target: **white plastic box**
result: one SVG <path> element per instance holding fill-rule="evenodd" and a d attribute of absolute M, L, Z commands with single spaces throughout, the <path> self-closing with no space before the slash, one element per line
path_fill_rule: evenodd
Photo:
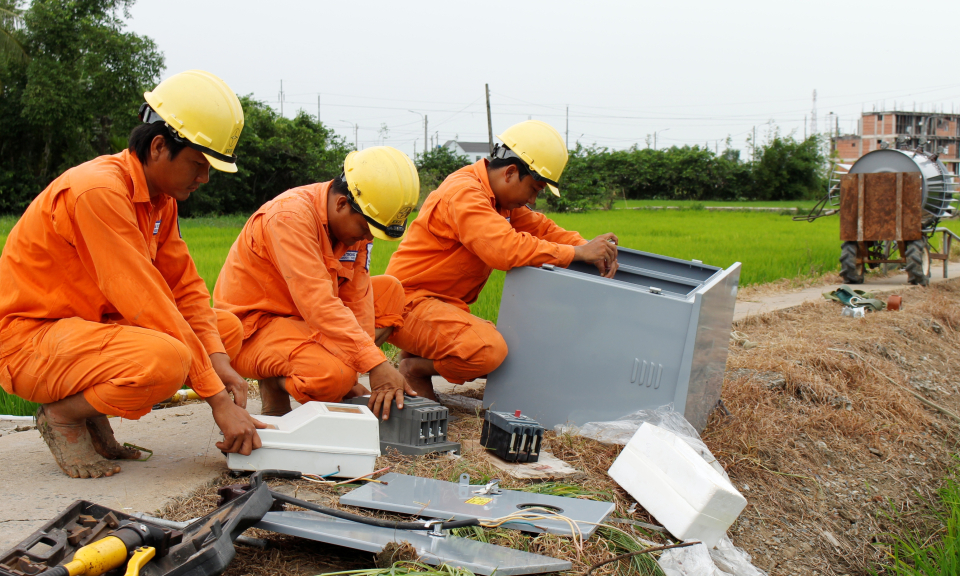
<path fill-rule="evenodd" d="M 734 488 L 730 482 L 714 469 L 684 441 L 673 433 L 648 423 L 643 423 L 608 471 L 609 475 L 679 540 L 699 540 L 709 548 L 715 546 L 746 506 L 746 499 Z"/>
<path fill-rule="evenodd" d="M 248 456 L 232 453 L 227 455 L 227 464 L 230 469 L 251 471 L 272 469 L 298 471 L 304 474 L 333 475 L 340 477 L 358 477 L 374 471 L 376 458 L 380 455 L 378 420 L 366 406 L 317 402 L 308 402 L 281 417 L 255 416 L 258 420 L 275 428 L 257 430 L 263 445 Z"/>

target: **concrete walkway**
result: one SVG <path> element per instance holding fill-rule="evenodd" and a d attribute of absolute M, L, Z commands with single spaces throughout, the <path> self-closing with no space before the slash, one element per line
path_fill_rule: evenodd
<path fill-rule="evenodd" d="M 76 500 L 87 500 L 128 513 L 137 512 L 153 513 L 165 505 L 171 497 L 188 493 L 217 477 L 226 469 L 224 457 L 214 445 L 221 437 L 207 405 L 200 403 L 154 411 L 137 421 L 111 419 L 118 439 L 151 449 L 155 453 L 147 462 L 123 462 L 121 473 L 110 478 L 92 479 L 72 479 L 62 473 L 36 430 L 7 434 L 0 438 L 0 484 L 3 488 L 3 503 L 0 507 L 0 553 L 17 544 Z M 250 412 L 259 413 L 259 401 L 249 401 Z"/>
<path fill-rule="evenodd" d="M 4 491 L 3 503 L 0 507 L 0 553 L 25 538 L 76 500 L 84 499 L 126 512 L 154 512 L 161 508 L 173 497 L 188 493 L 218 477 L 226 469 L 225 459 L 215 447 L 219 434 L 206 404 L 192 404 L 153 412 L 138 421 L 113 420 L 118 439 L 152 449 L 156 453 L 148 462 L 123 462 L 123 472 L 113 477 L 91 480 L 75 480 L 62 475 L 36 430 L 4 434 L 0 439 L 0 483 Z M 754 301 L 737 302 L 734 320 L 820 300 L 822 293 L 837 286 L 820 286 L 793 293 L 768 296 Z M 892 292 L 908 286 L 905 273 L 887 278 L 869 280 L 863 287 L 875 292 Z M 456 387 L 439 378 L 435 378 L 435 385 L 441 393 L 459 393 L 482 386 L 480 381 Z M 932 282 L 942 282 L 941 268 L 937 265 Z M 250 401 L 250 413 L 259 414 L 259 402 Z"/>
<path fill-rule="evenodd" d="M 796 292 L 766 296 L 753 301 L 737 301 L 734 316 L 734 323 L 748 317 L 797 306 L 806 302 L 823 300 L 822 293 L 838 288 L 841 284 L 812 287 Z M 906 272 L 882 278 L 867 278 L 865 283 L 861 285 L 854 285 L 854 289 L 860 289 L 877 294 L 891 294 L 910 286 Z M 934 266 L 930 284 L 934 284 L 948 280 L 942 277 L 942 263 L 939 262 Z M 954 278 L 960 275 L 955 267 Z"/>

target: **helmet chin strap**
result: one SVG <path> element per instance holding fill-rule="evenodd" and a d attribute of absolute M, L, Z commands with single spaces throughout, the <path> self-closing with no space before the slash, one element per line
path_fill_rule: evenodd
<path fill-rule="evenodd" d="M 404 234 L 406 226 L 406 219 L 403 225 L 394 225 L 386 226 L 368 216 L 362 209 L 356 201 L 352 192 L 348 190 L 346 195 L 348 202 L 353 210 L 362 215 L 368 224 L 381 231 L 391 238 L 401 238 Z"/>

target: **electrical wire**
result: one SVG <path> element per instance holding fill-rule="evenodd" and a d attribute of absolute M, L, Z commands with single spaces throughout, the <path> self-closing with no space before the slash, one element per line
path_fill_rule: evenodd
<path fill-rule="evenodd" d="M 271 496 L 277 501 L 283 502 L 330 516 L 342 519 L 384 528 L 415 531 L 440 529 L 445 530 L 464 527 L 479 526 L 480 522 L 476 518 L 457 521 L 439 521 L 435 520 L 403 522 L 388 521 L 362 516 L 322 506 L 270 490 Z"/>

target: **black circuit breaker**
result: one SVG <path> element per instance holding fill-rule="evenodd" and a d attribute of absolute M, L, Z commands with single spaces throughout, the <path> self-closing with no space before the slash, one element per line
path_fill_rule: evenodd
<path fill-rule="evenodd" d="M 544 430 L 544 428 L 536 421 L 524 415 L 518 410 L 513 414 L 502 412 L 487 411 L 483 423 L 480 444 L 490 450 L 503 460 L 513 462 L 538 462 Z"/>
<path fill-rule="evenodd" d="M 389 420 L 380 420 L 379 427 L 381 453 L 386 454 L 388 449 L 394 449 L 402 454 L 418 456 L 434 452 L 459 452 L 462 446 L 458 443 L 448 441 L 447 436 L 449 417 L 449 409 L 436 402 L 428 399 L 415 397 L 404 397 L 404 409 L 398 410 L 395 404 L 391 407 Z M 366 396 L 343 400 L 344 403 L 367 405 L 370 397 Z"/>

